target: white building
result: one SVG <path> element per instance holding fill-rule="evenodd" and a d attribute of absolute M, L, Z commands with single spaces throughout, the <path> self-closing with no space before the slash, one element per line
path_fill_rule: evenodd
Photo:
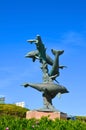
<path fill-rule="evenodd" d="M 14 104 L 16 104 L 16 106 L 25 107 L 25 102 L 18 102 Z"/>

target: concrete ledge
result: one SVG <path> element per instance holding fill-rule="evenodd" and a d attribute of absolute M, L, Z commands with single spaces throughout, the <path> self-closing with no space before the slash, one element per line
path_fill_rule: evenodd
<path fill-rule="evenodd" d="M 67 114 L 62 112 L 56 112 L 58 111 L 54 112 L 50 112 L 46 111 L 48 112 L 44 111 L 27 111 L 26 115 L 26 119 L 36 118 L 37 119 L 41 119 L 43 117 L 48 117 L 49 119 L 53 119 L 53 120 L 57 118 L 60 119 L 67 119 Z"/>

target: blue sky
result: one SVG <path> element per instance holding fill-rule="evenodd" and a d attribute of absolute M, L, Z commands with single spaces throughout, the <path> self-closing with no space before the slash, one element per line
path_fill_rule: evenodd
<path fill-rule="evenodd" d="M 51 1 L 47 0 L 41 0 L 43 1 L 35 0 L 11 0 L 4 0 L 0 2 L 0 58 L 1 59 L 0 66 L 0 95 L 4 95 L 6 98 L 6 103 L 14 103 L 24 101 L 27 107 L 31 109 L 41 108 L 43 104 L 42 99 L 41 93 L 31 88 L 24 88 L 20 85 L 25 82 L 29 82 L 38 83 L 42 82 L 42 73 L 40 69 L 40 64 L 37 62 L 33 63 L 31 59 L 27 59 L 24 57 L 26 53 L 30 51 L 35 50 L 35 45 L 27 43 L 26 40 L 35 38 L 38 33 L 40 35 L 47 49 L 47 53 L 53 58 L 54 58 L 51 53 L 51 48 L 60 50 L 64 48 L 64 54 L 60 58 L 60 64 L 68 66 L 65 69 L 60 71 L 60 75 L 57 79 L 59 83 L 65 86 L 70 92 L 70 93 L 62 95 L 61 99 L 55 98 L 53 101 L 53 105 L 58 109 L 69 114 L 76 115 L 86 115 L 86 81 L 85 83 L 86 77 L 86 21 L 86 1 L 84 0 L 56 0 Z"/>

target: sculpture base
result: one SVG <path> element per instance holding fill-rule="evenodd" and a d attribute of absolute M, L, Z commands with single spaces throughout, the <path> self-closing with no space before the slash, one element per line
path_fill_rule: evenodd
<path fill-rule="evenodd" d="M 48 117 L 48 118 L 53 120 L 57 118 L 60 119 L 67 119 L 67 114 L 62 112 L 59 112 L 55 111 L 57 112 L 45 111 L 38 111 L 34 110 L 32 111 L 27 111 L 26 115 L 26 119 L 36 118 L 37 119 L 41 119 L 43 117 Z"/>

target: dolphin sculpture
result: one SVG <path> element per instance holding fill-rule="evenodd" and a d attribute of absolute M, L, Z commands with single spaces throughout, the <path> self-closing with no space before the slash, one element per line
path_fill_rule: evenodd
<path fill-rule="evenodd" d="M 29 52 L 24 56 L 27 58 L 32 58 L 32 60 L 34 63 L 36 59 L 39 59 L 39 55 L 38 57 L 39 53 L 38 50 L 36 50 L 34 51 Z"/>
<path fill-rule="evenodd" d="M 21 86 L 28 87 L 29 86 L 43 93 L 42 96 L 43 96 L 44 106 L 45 110 L 49 110 L 54 111 L 55 110 L 52 104 L 52 99 L 57 95 L 60 93 L 61 94 L 68 93 L 69 92 L 64 86 L 57 84 L 56 84 L 52 82 L 50 83 L 35 83 L 37 84 L 29 83 L 25 83 Z"/>
<path fill-rule="evenodd" d="M 28 52 L 25 56 L 27 58 L 32 58 L 32 60 L 34 63 L 36 59 L 41 60 L 39 58 L 39 54 L 38 50 L 36 50 Z M 52 66 L 54 62 L 54 61 L 50 56 L 46 54 L 46 62 L 50 65 Z M 60 70 L 61 69 L 66 68 L 66 66 L 59 65 Z M 53 49 L 50 50 L 53 52 Z"/>
<path fill-rule="evenodd" d="M 68 93 L 69 92 L 64 86 L 57 84 L 56 84 L 52 82 L 50 83 L 35 83 L 37 84 L 29 83 L 25 83 L 21 86 L 28 87 L 29 86 L 39 91 L 44 92 L 46 91 L 47 92 L 51 95 L 51 98 L 54 98 L 58 93 L 65 94 L 63 93 Z"/>
<path fill-rule="evenodd" d="M 66 89 L 67 88 L 59 84 L 57 84 L 53 82 L 55 80 L 56 82 L 56 77 L 59 76 L 59 68 L 63 69 L 66 66 L 60 66 L 59 63 L 59 56 L 64 53 L 64 50 L 57 50 L 51 49 L 52 54 L 56 57 L 55 58 L 54 61 L 50 56 L 46 54 L 46 49 L 42 41 L 40 36 L 38 34 L 36 38 L 37 39 L 27 40 L 27 41 L 31 43 L 35 43 L 36 47 L 37 50 L 33 51 L 30 52 L 25 55 L 26 58 L 32 58 L 32 59 L 34 63 L 37 58 L 40 61 L 41 65 L 41 67 L 40 67 L 43 73 L 43 83 L 25 83 L 21 86 L 27 87 L 29 86 L 41 92 L 42 92 L 43 99 L 44 109 L 42 107 L 42 110 L 47 111 L 45 110 L 51 111 L 55 111 L 55 109 L 53 105 L 52 104 L 52 99 L 57 95 L 58 95 L 70 92 Z M 48 64 L 52 66 L 50 71 L 49 73 Z"/>
<path fill-rule="evenodd" d="M 39 54 L 38 50 L 36 50 L 28 52 L 25 56 L 27 58 L 32 58 L 33 62 L 37 59 L 40 60 L 39 55 Z M 46 54 L 46 61 L 49 65 L 53 65 L 53 60 L 50 56 Z"/>
<path fill-rule="evenodd" d="M 38 34 L 35 40 L 34 39 L 32 40 L 28 40 L 26 41 L 32 43 L 30 44 L 35 43 L 36 45 L 36 47 L 39 53 L 39 56 L 40 60 L 45 61 L 46 61 L 46 49 L 42 41 L 40 36 Z"/>

